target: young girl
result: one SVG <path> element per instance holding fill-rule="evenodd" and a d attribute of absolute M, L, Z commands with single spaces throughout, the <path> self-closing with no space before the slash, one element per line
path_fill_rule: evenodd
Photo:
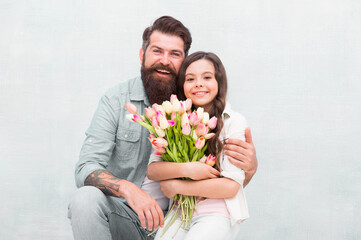
<path fill-rule="evenodd" d="M 156 239 L 230 239 L 231 229 L 237 229 L 237 224 L 248 218 L 248 209 L 243 190 L 244 172 L 229 162 L 223 150 L 223 141 L 228 138 L 237 138 L 245 140 L 244 131 L 246 127 L 246 121 L 242 115 L 230 109 L 230 105 L 226 103 L 227 81 L 225 70 L 221 61 L 214 53 L 197 52 L 188 56 L 184 61 L 179 73 L 178 87 L 180 99 L 190 98 L 195 108 L 202 107 L 209 115 L 218 117 L 217 126 L 214 130 L 216 136 L 210 139 L 208 143 L 207 153 L 216 156 L 216 162 L 215 169 L 201 162 L 179 163 L 164 162 L 153 154 L 150 160 L 147 173 L 149 179 L 161 182 L 161 190 L 170 200 L 177 194 L 197 196 L 197 212 L 194 212 L 190 226 L 185 229 L 181 228 L 177 229 L 180 224 L 180 218 L 168 229 L 162 238 L 163 228 L 159 229 L 155 238 Z M 190 178 L 194 180 L 178 180 L 182 177 Z M 170 218 L 164 223 L 165 227 Z"/>

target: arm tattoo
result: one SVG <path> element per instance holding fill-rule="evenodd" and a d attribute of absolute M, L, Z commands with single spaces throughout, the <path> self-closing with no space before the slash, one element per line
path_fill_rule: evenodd
<path fill-rule="evenodd" d="M 86 179 L 84 183 L 84 185 L 88 186 L 92 186 L 96 187 L 101 190 L 104 194 L 114 196 L 119 192 L 119 183 L 122 179 L 117 178 L 112 174 L 108 171 L 103 169 L 98 169 L 100 170 L 96 170 L 89 175 Z"/>

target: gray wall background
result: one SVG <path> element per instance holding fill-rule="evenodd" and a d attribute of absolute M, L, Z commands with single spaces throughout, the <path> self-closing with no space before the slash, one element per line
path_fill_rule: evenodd
<path fill-rule="evenodd" d="M 144 1 L 106 1 L 0 0 L 0 154 L 1 158 L 0 191 L 0 239 L 72 239 L 71 227 L 66 216 L 68 202 L 75 189 L 73 171 L 86 130 L 100 98 L 106 90 L 119 82 L 138 75 L 140 66 L 138 54 L 143 30 L 161 15 L 171 15 L 182 21 L 191 30 L 194 41 L 190 51 L 207 50 L 217 53 L 225 64 L 229 79 L 229 100 L 234 108 L 245 115 L 250 123 L 259 161 L 258 171 L 246 190 L 251 217 L 242 226 L 238 239 L 266 240 L 271 239 L 361 239 L 361 164 L 360 159 L 361 81 L 361 2 L 357 0 L 251 1 L 168 1 L 164 0 Z"/>

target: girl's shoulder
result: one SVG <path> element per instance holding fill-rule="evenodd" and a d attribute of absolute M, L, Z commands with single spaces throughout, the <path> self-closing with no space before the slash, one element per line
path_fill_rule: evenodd
<path fill-rule="evenodd" d="M 225 122 L 228 122 L 228 124 L 234 124 L 247 126 L 247 121 L 245 117 L 240 113 L 232 109 L 229 103 L 227 101 L 225 109 L 223 113 L 224 118 Z"/>
<path fill-rule="evenodd" d="M 224 112 L 224 126 L 223 128 L 225 137 L 228 138 L 241 138 L 243 141 L 245 137 L 245 130 L 248 126 L 246 118 L 240 113 L 236 111 L 232 110 L 228 104 Z"/>

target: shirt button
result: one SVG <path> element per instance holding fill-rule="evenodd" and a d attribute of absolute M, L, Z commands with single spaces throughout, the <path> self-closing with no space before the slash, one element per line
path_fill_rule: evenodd
<path fill-rule="evenodd" d="M 126 134 L 123 136 L 126 138 L 128 138 L 128 135 Z"/>

